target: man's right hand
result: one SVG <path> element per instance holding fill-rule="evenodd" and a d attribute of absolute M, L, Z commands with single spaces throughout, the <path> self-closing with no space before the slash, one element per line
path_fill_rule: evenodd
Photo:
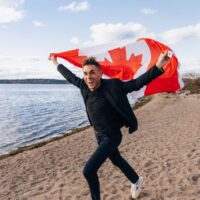
<path fill-rule="evenodd" d="M 57 61 L 57 57 L 56 57 L 51 54 L 50 54 L 48 58 L 55 66 L 58 66 L 59 64 Z"/>

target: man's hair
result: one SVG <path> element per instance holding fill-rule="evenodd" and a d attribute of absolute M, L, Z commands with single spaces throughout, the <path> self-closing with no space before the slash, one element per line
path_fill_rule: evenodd
<path fill-rule="evenodd" d="M 97 67 L 99 70 L 100 68 L 100 64 L 97 62 L 95 57 L 89 57 L 83 61 L 83 67 L 86 65 L 93 65 Z"/>

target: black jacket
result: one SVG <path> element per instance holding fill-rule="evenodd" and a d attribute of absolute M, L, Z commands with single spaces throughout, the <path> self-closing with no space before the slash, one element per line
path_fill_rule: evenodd
<path fill-rule="evenodd" d="M 149 83 L 154 79 L 163 74 L 163 71 L 156 66 L 151 67 L 149 70 L 139 77 L 135 79 L 128 81 L 124 82 L 120 80 L 115 78 L 113 79 L 102 79 L 101 82 L 104 86 L 104 92 L 105 96 L 112 105 L 120 114 L 124 120 L 123 122 L 126 127 L 129 127 L 129 133 L 132 133 L 137 130 L 138 125 L 137 120 L 129 103 L 127 96 L 128 93 L 139 90 L 141 88 L 145 85 Z M 78 87 L 81 91 L 82 97 L 83 95 L 84 102 L 86 105 L 87 94 L 89 90 L 88 86 L 86 84 L 83 79 L 79 78 L 63 65 L 59 64 L 57 69 L 68 81 Z M 87 115 L 91 125 L 92 125 L 92 123 L 90 119 L 86 108 Z"/>

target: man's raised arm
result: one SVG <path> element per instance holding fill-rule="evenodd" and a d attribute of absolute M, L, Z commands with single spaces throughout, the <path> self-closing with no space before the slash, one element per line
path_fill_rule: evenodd
<path fill-rule="evenodd" d="M 62 64 L 58 63 L 57 58 L 54 56 L 50 54 L 48 58 L 57 68 L 57 69 L 63 76 L 68 81 L 79 88 L 80 88 L 82 83 L 83 83 L 83 79 L 82 79 L 78 77 L 68 69 Z"/>
<path fill-rule="evenodd" d="M 140 89 L 145 85 L 146 85 L 156 78 L 164 73 L 163 67 L 168 63 L 171 57 L 169 56 L 168 51 L 165 51 L 164 53 L 159 56 L 158 60 L 155 65 L 142 75 L 137 78 L 123 83 L 124 90 L 126 94 L 131 92 L 136 91 Z"/>

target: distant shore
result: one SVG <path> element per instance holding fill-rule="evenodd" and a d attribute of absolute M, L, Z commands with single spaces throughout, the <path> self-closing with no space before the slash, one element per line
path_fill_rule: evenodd
<path fill-rule="evenodd" d="M 32 78 L 34 79 L 0 79 L 0 84 L 70 84 L 67 80 L 53 79 L 36 79 Z M 186 76 L 183 79 L 183 81 L 187 87 L 188 85 L 190 88 L 187 88 L 185 88 L 191 90 L 189 89 L 192 87 L 189 86 L 196 87 L 200 87 L 200 77 L 196 77 L 190 76 L 192 77 Z"/>
<path fill-rule="evenodd" d="M 5 79 L 0 79 L 0 84 L 66 84 L 70 83 L 66 80 L 50 79 L 11 79 L 13 80 Z"/>

